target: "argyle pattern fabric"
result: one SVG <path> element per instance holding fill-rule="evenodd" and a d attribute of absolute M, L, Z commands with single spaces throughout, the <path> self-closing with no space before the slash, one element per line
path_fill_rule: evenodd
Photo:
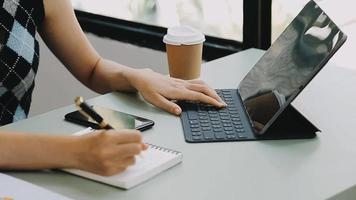
<path fill-rule="evenodd" d="M 26 118 L 30 108 L 32 93 L 34 86 L 34 81 L 39 62 L 39 45 L 36 36 L 36 30 L 43 20 L 44 16 L 43 0 L 0 0 L 0 125 L 4 125 L 13 122 Z"/>

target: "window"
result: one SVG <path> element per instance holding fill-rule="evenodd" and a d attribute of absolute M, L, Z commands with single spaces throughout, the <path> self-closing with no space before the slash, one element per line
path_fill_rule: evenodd
<path fill-rule="evenodd" d="M 151 25 L 155 25 L 163 27 L 168 27 L 183 24 L 193 26 L 202 31 L 207 35 L 239 41 L 242 41 L 243 7 L 243 0 L 72 0 L 72 3 L 75 9 L 87 12 L 125 20 L 139 22 Z"/>
<path fill-rule="evenodd" d="M 273 42 L 299 12 L 309 0 L 272 0 L 272 40 Z M 315 0 L 322 8 L 332 19 L 334 21 L 342 28 L 356 23 L 356 14 L 355 10 L 356 6 L 356 2 L 348 0 L 337 0 L 339 1 L 331 0 Z"/>
<path fill-rule="evenodd" d="M 279 36 L 288 25 L 301 10 L 304 6 L 309 0 L 273 0 L 272 3 L 272 43 Z"/>

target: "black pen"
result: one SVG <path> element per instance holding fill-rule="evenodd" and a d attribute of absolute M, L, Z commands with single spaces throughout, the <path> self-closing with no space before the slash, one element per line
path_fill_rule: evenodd
<path fill-rule="evenodd" d="M 90 118 L 97 122 L 100 128 L 103 129 L 114 129 L 113 127 L 106 122 L 104 121 L 103 117 L 102 117 L 93 109 L 86 103 L 84 101 L 83 97 L 78 97 L 76 98 L 75 99 L 75 103 L 78 108 L 79 108 L 79 112 L 85 116 Z"/>

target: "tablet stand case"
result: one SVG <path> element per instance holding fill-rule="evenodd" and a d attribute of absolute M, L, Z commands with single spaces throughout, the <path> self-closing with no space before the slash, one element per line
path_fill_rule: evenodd
<path fill-rule="evenodd" d="M 291 105 L 288 106 L 278 117 L 267 130 L 263 135 L 256 136 L 256 140 L 269 140 L 290 139 L 310 139 L 316 137 L 316 132 L 321 131 L 309 121 L 299 112 Z"/>

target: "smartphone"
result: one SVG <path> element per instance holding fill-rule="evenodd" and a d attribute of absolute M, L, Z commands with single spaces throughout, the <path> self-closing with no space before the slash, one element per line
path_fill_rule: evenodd
<path fill-rule="evenodd" d="M 106 122 L 110 124 L 113 128 L 117 130 L 122 129 L 134 129 L 142 131 L 150 128 L 154 125 L 154 121 L 144 118 L 125 113 L 99 106 L 92 106 L 92 107 L 97 113 L 103 117 Z M 73 111 L 75 112 L 67 113 L 65 116 L 65 120 L 81 125 L 95 129 L 100 129 L 99 125 L 93 120 L 83 115 L 78 111 Z"/>

